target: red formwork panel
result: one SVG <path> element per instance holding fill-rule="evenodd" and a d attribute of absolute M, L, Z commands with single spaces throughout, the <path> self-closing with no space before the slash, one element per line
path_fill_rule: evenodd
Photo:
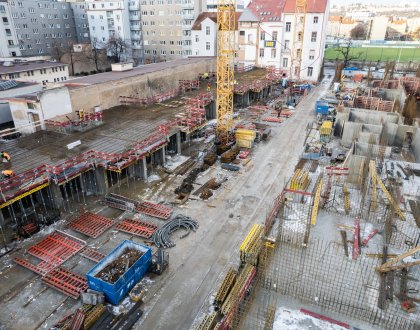
<path fill-rule="evenodd" d="M 96 214 L 89 212 L 87 212 L 80 215 L 79 217 L 68 224 L 68 228 L 69 228 L 86 235 L 90 237 L 96 238 L 113 225 L 113 221 L 109 219 Z"/>
<path fill-rule="evenodd" d="M 24 259 L 19 258 L 15 258 L 14 261 L 18 264 L 42 276 L 46 275 L 49 272 L 53 269 L 54 269 L 55 265 L 51 263 L 45 262 L 47 261 L 42 261 L 36 265 L 35 265 Z"/>
<path fill-rule="evenodd" d="M 166 206 L 149 202 L 143 202 L 140 204 L 136 205 L 136 211 L 147 215 L 159 218 L 166 220 L 169 219 L 173 211 L 172 209 Z"/>
<path fill-rule="evenodd" d="M 125 219 L 115 227 L 117 230 L 121 231 L 145 238 L 150 238 L 157 229 L 157 226 L 153 224 L 144 222 L 142 221 L 130 219 Z"/>
<path fill-rule="evenodd" d="M 39 242 L 34 245 L 27 250 L 28 253 L 46 262 L 55 266 L 59 266 L 60 265 L 78 252 L 85 246 L 85 242 L 75 237 L 73 237 L 65 233 L 58 231 L 56 231 L 51 234 L 45 237 Z"/>
<path fill-rule="evenodd" d="M 85 247 L 80 251 L 80 255 L 84 257 L 93 261 L 98 262 L 105 257 L 105 254 L 101 253 L 94 249 L 89 247 Z"/>
<path fill-rule="evenodd" d="M 62 267 L 53 270 L 44 276 L 41 280 L 49 286 L 75 299 L 78 299 L 81 293 L 86 291 L 88 287 L 86 278 L 83 277 L 78 274 L 71 271 Z"/>

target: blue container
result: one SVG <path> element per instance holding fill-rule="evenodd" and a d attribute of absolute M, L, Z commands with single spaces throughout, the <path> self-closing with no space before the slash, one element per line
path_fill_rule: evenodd
<path fill-rule="evenodd" d="M 323 101 L 317 101 L 316 104 L 316 113 L 319 114 L 328 114 L 329 108 L 329 104 L 327 102 Z"/>
<path fill-rule="evenodd" d="M 149 247 L 135 243 L 129 240 L 125 240 L 112 251 L 93 268 L 86 274 L 89 288 L 101 292 L 103 292 L 107 300 L 112 304 L 116 305 L 126 296 L 129 291 L 143 276 L 148 270 L 150 268 L 152 256 L 152 251 Z M 122 255 L 126 248 L 136 249 L 144 253 L 119 279 L 113 284 L 104 281 L 94 276 L 107 266 L 113 261 Z"/>

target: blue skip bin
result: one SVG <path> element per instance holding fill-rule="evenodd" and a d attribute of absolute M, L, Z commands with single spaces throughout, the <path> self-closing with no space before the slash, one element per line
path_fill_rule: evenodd
<path fill-rule="evenodd" d="M 98 291 L 103 292 L 107 300 L 114 305 L 118 304 L 127 294 L 132 287 L 139 281 L 150 267 L 151 264 L 152 254 L 151 248 L 140 244 L 135 243 L 129 240 L 125 240 L 112 251 L 93 268 L 86 274 L 89 288 Z M 107 266 L 122 255 L 126 249 L 136 249 L 144 254 L 124 273 L 120 277 L 115 283 L 111 284 L 95 276 Z"/>

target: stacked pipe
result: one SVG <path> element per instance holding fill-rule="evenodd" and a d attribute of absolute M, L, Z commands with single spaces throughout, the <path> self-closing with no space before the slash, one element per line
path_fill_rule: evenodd
<path fill-rule="evenodd" d="M 180 237 L 181 239 L 189 235 L 190 231 L 195 231 L 199 228 L 198 222 L 194 220 L 187 216 L 181 215 L 176 215 L 174 218 L 167 222 L 159 229 L 152 235 L 151 239 L 154 244 L 159 248 L 168 248 L 173 247 L 176 245 L 169 237 L 172 233 L 180 229 L 183 229 L 187 231 L 185 234 Z"/>
<path fill-rule="evenodd" d="M 135 209 L 136 201 L 127 198 L 122 196 L 116 195 L 111 193 L 107 195 L 106 194 L 104 201 L 105 204 L 113 208 L 114 208 L 126 211 L 134 211 Z"/>

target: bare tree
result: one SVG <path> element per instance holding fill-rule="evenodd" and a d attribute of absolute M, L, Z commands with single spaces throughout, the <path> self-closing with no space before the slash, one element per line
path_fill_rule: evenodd
<path fill-rule="evenodd" d="M 53 42 L 51 50 L 51 56 L 58 61 L 69 64 L 71 69 L 71 75 L 75 74 L 74 66 L 76 63 L 86 61 L 86 58 L 83 53 L 79 52 L 74 48 L 75 42 L 73 41 L 68 41 L 64 43 Z"/>
<path fill-rule="evenodd" d="M 121 62 L 124 58 L 129 50 L 129 44 L 123 39 L 119 36 L 111 36 L 106 44 L 106 48 L 111 58 L 117 63 Z"/>
<path fill-rule="evenodd" d="M 86 58 L 90 60 L 94 65 L 97 72 L 105 65 L 109 63 L 106 58 L 106 46 L 108 46 L 101 43 L 96 40 L 92 40 L 91 45 L 91 47 L 87 48 L 85 52 L 85 54 Z"/>
<path fill-rule="evenodd" d="M 347 39 L 343 45 L 339 45 L 335 48 L 335 52 L 336 50 L 338 56 L 341 56 L 344 64 L 344 67 L 347 67 L 350 61 L 361 58 L 360 57 L 361 53 L 360 53 L 356 55 L 352 53 L 352 41 L 351 39 Z"/>
<path fill-rule="evenodd" d="M 367 32 L 364 24 L 360 23 L 359 23 L 350 31 L 350 35 L 353 40 L 362 40 L 366 39 L 366 36 Z"/>

